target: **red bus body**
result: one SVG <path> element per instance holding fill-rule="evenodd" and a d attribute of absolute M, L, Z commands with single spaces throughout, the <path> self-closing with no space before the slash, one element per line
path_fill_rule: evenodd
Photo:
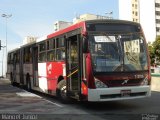
<path fill-rule="evenodd" d="M 143 39 L 137 37 L 137 33 L 132 36 L 134 40 L 133 42 L 129 43 L 128 39 L 131 38 L 129 33 L 125 36 L 123 41 L 123 35 L 118 28 L 116 34 L 112 31 L 108 33 L 106 32 L 108 29 L 103 31 L 102 30 L 98 31 L 99 27 L 97 26 L 100 24 L 112 24 L 118 25 L 120 24 L 138 26 L 139 24 L 131 22 L 126 21 L 114 20 L 97 20 L 93 21 L 84 21 L 73 25 L 69 27 L 46 36 L 46 39 L 40 40 L 35 43 L 27 44 L 29 45 L 22 46 L 18 49 L 18 53 L 14 50 L 8 53 L 7 75 L 13 84 L 14 83 L 25 86 L 29 89 L 40 91 L 45 93 L 53 95 L 57 95 L 57 92 L 60 88 L 61 84 L 58 84 L 62 81 L 65 81 L 66 91 L 66 96 L 74 98 L 79 100 L 96 101 L 106 101 L 119 100 L 139 98 L 150 96 L 150 83 L 151 79 L 150 74 L 150 66 L 148 52 L 142 54 L 147 58 L 141 62 L 138 58 L 138 65 L 135 64 L 135 61 L 132 61 L 133 57 L 129 57 L 132 55 L 125 54 L 122 50 L 127 51 L 126 53 L 129 51 L 127 46 L 131 46 L 134 47 L 134 41 L 137 42 L 138 46 L 144 46 L 144 48 L 147 52 L 145 37 L 143 42 Z M 117 55 L 122 56 L 127 56 L 127 60 L 125 62 L 124 58 L 118 58 L 122 60 L 120 60 L 111 61 L 107 60 L 110 59 L 112 54 L 108 54 L 112 50 L 109 50 L 107 57 L 104 54 L 102 58 L 96 54 L 94 54 L 92 49 L 98 49 L 94 46 L 102 46 L 105 44 L 104 50 L 107 51 L 106 47 L 116 50 L 115 46 L 118 44 L 124 49 L 119 50 Z M 103 38 L 106 36 L 102 33 L 105 32 L 110 35 L 108 36 L 115 39 L 112 41 L 108 41 L 107 42 L 108 38 Z M 83 51 L 84 46 L 88 48 L 87 51 Z M 136 52 L 135 56 L 141 55 L 141 53 Z M 143 33 L 140 27 L 140 33 L 143 37 Z M 31 60 L 25 59 L 30 55 Z M 82 41 L 87 41 L 85 46 Z M 92 24 L 98 24 L 94 26 L 93 28 Z M 115 44 L 113 44 L 117 41 L 120 41 Z M 117 69 L 113 70 L 114 66 Z M 101 39 L 104 41 L 97 41 Z M 121 40 L 124 43 L 120 43 Z M 141 49 L 136 51 L 141 51 L 142 47 Z M 118 61 L 120 61 L 124 64 L 122 64 Z M 93 43 L 93 38 L 95 40 Z M 92 62 L 95 60 L 97 62 Z M 118 64 L 120 66 L 115 66 Z M 116 36 L 120 36 L 119 38 Z M 107 44 L 111 44 L 110 46 Z M 65 55 L 65 57 L 61 57 Z M 119 57 L 115 57 L 116 59 Z"/>

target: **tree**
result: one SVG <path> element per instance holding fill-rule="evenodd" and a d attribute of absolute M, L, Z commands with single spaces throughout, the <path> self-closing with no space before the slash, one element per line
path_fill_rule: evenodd
<path fill-rule="evenodd" d="M 148 49 L 151 62 L 151 65 L 154 65 L 155 63 L 155 57 L 154 48 L 152 44 L 148 43 Z"/>
<path fill-rule="evenodd" d="M 155 61 L 153 61 L 157 64 L 160 64 L 160 36 L 157 36 L 155 41 L 154 41 L 152 45 L 153 45 L 153 47 L 150 54 L 155 54 L 151 57 L 155 56 L 153 57 L 155 57 Z M 151 56 L 152 55 L 150 55 L 150 56 Z"/>

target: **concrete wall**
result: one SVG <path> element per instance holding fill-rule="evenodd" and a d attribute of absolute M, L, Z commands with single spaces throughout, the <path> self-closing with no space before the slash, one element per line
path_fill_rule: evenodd
<path fill-rule="evenodd" d="M 152 91 L 159 91 L 160 93 L 160 77 L 152 77 L 151 88 Z"/>

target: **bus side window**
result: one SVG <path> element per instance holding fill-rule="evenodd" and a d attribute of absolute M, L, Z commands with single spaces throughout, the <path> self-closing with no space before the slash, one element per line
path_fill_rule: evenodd
<path fill-rule="evenodd" d="M 7 62 L 9 64 L 11 64 L 11 53 L 8 53 L 8 57 Z"/>
<path fill-rule="evenodd" d="M 31 49 L 30 47 L 29 47 L 25 49 L 25 54 L 24 52 L 25 58 L 25 62 L 28 63 L 32 62 Z"/>
<path fill-rule="evenodd" d="M 54 50 L 50 50 L 52 51 L 48 51 L 47 54 L 47 60 L 50 61 L 54 61 L 55 57 L 54 52 L 56 51 Z"/>
<path fill-rule="evenodd" d="M 39 44 L 39 61 L 41 62 L 45 62 L 47 57 L 46 54 L 46 41 L 42 42 Z"/>
<path fill-rule="evenodd" d="M 42 62 L 46 61 L 46 53 L 44 52 L 42 53 L 40 53 L 39 56 L 39 61 Z"/>
<path fill-rule="evenodd" d="M 56 41 L 56 60 L 65 60 L 65 54 L 64 41 L 64 37 L 59 37 L 61 38 L 57 38 Z"/>
<path fill-rule="evenodd" d="M 56 54 L 56 60 L 65 60 L 65 52 L 64 48 L 60 48 L 62 49 L 57 49 L 57 54 L 56 52 L 57 56 Z"/>
<path fill-rule="evenodd" d="M 21 52 L 17 51 L 16 62 L 17 63 L 19 63 L 20 57 L 20 53 Z"/>

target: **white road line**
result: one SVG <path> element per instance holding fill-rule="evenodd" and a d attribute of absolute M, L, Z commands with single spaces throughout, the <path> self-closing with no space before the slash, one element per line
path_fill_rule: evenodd
<path fill-rule="evenodd" d="M 61 105 L 56 103 L 43 98 L 44 100 L 50 103 L 59 107 L 64 107 Z"/>
<path fill-rule="evenodd" d="M 25 91 L 26 92 L 19 92 L 15 93 L 19 96 L 26 97 L 36 97 L 43 98 L 38 95 Z"/>
<path fill-rule="evenodd" d="M 37 97 L 41 98 L 46 101 L 50 103 L 59 107 L 63 107 L 63 106 L 54 102 L 48 100 L 40 96 L 33 93 L 29 92 L 25 90 L 22 91 L 24 92 L 21 92 L 17 93 L 19 92 L 15 93 L 20 96 L 26 97 L 30 97 L 28 96 L 33 97 Z"/>

